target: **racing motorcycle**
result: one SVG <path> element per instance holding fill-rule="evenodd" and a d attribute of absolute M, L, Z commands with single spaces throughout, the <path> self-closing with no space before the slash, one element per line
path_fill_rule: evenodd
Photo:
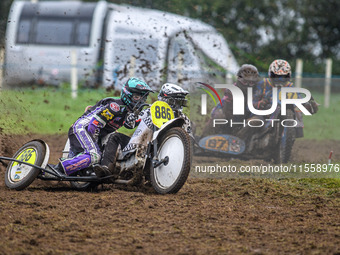
<path fill-rule="evenodd" d="M 276 163 L 286 163 L 289 161 L 294 143 L 296 138 L 303 137 L 303 133 L 299 113 L 295 111 L 294 107 L 290 106 L 286 111 L 286 115 L 281 115 L 280 103 L 276 110 L 269 116 L 264 117 L 266 120 L 261 128 L 256 128 L 256 132 L 244 138 L 236 132 L 235 135 L 219 132 L 213 135 L 202 136 L 195 145 L 194 154 L 199 155 L 210 153 L 225 157 L 247 159 L 263 159 L 267 161 L 273 160 Z M 245 127 L 242 133 L 252 132 L 249 127 Z"/>
<path fill-rule="evenodd" d="M 175 193 L 179 191 L 185 183 L 188 177 L 190 171 L 192 158 L 191 148 L 191 139 L 189 135 L 182 127 L 185 121 L 182 117 L 174 117 L 174 113 L 172 109 L 166 102 L 160 101 L 156 101 L 152 105 L 146 104 L 142 104 L 133 112 L 141 117 L 141 122 L 134 132 L 128 144 L 125 148 L 118 148 L 117 153 L 116 168 L 119 172 L 118 176 L 113 176 L 97 177 L 92 167 L 79 171 L 74 175 L 70 176 L 58 173 L 48 161 L 50 154 L 49 146 L 43 140 L 32 140 L 21 147 L 12 158 L 4 157 L 0 157 L 0 160 L 9 160 L 5 175 L 5 183 L 8 188 L 12 189 L 21 190 L 27 187 L 37 178 L 43 180 L 70 181 L 72 187 L 81 190 L 86 190 L 94 187 L 102 183 L 112 183 L 130 185 L 139 185 L 145 183 L 150 183 L 154 190 L 158 193 L 162 194 Z M 67 142 L 63 151 L 63 157 L 67 159 L 69 152 L 69 142 Z M 141 110 L 148 105 L 147 109 Z"/>

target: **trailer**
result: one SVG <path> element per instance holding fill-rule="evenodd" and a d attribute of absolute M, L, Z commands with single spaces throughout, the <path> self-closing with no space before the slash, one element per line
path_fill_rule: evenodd
<path fill-rule="evenodd" d="M 43 1 L 34 3 L 23 1 L 14 1 L 11 6 L 6 33 L 5 70 L 4 74 L 5 86 L 10 87 L 21 84 L 44 83 L 56 85 L 70 81 L 72 67 L 76 67 L 79 83 L 89 86 L 113 87 L 120 89 L 124 80 L 129 77 L 134 76 L 141 78 L 154 87 L 159 87 L 164 81 L 177 83 L 186 86 L 194 81 L 213 82 L 225 82 L 226 75 L 236 73 L 238 65 L 225 39 L 211 26 L 200 21 L 162 11 L 108 3 L 104 1 L 93 3 L 77 1 Z M 72 51 L 76 56 L 76 62 L 71 62 Z"/>

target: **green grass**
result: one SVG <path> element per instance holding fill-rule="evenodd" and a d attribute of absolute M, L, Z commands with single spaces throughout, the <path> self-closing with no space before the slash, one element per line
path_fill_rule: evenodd
<path fill-rule="evenodd" d="M 304 116 L 304 131 L 305 139 L 313 139 L 322 140 L 327 139 L 340 140 L 340 128 L 339 130 L 340 122 L 340 94 L 331 94 L 330 107 L 325 109 L 324 104 L 324 96 L 322 93 L 318 93 L 312 92 L 312 94 L 315 99 L 320 105 L 319 110 L 315 115 L 309 116 Z"/>
<path fill-rule="evenodd" d="M 304 139 L 310 139 L 323 140 L 327 139 L 336 140 L 340 140 L 340 93 L 331 94 L 330 108 L 324 108 L 324 97 L 323 93 L 321 93 L 310 91 L 315 99 L 320 104 L 319 110 L 316 114 L 309 116 L 303 116 L 304 126 Z M 200 112 L 201 110 L 201 104 L 200 100 L 199 93 L 193 95 L 191 102 L 190 109 L 191 120 L 197 123 L 202 123 L 199 125 L 197 125 L 197 133 L 200 134 L 204 125 L 209 119 L 209 112 L 214 106 L 212 100 L 208 98 L 207 103 L 208 103 L 207 112 L 207 116 L 202 116 Z M 221 90 L 218 94 L 222 95 Z"/>
<path fill-rule="evenodd" d="M 0 91 L 0 126 L 3 133 L 16 134 L 38 133 L 43 134 L 56 134 L 67 133 L 69 128 L 76 119 L 82 115 L 86 106 L 93 105 L 99 100 L 106 97 L 114 95 L 113 92 L 109 93 L 103 89 L 95 89 L 89 90 L 85 89 L 79 90 L 77 99 L 73 99 L 69 90 L 65 89 L 47 88 L 42 88 L 34 89 L 31 88 L 27 89 Z"/>
<path fill-rule="evenodd" d="M 340 179 L 338 178 L 311 178 L 295 179 L 292 178 L 288 179 L 282 180 L 287 183 L 288 183 L 293 186 L 293 187 L 298 188 L 302 186 L 307 188 L 309 194 L 313 194 L 316 193 L 327 196 L 335 196 L 339 197 L 340 193 Z"/>
<path fill-rule="evenodd" d="M 79 90 L 77 99 L 72 99 L 70 89 L 61 88 L 48 87 L 46 88 L 37 88 L 35 89 L 29 88 L 17 90 L 0 91 L 0 127 L 3 133 L 21 134 L 32 133 L 48 134 L 63 133 L 67 133 L 70 126 L 83 112 L 86 106 L 95 104 L 100 99 L 110 96 L 119 96 L 119 93 L 114 91 L 109 92 L 103 89 L 83 89 Z M 340 140 L 340 117 L 340 94 L 332 94 L 330 106 L 328 109 L 324 108 L 323 103 L 323 93 L 311 93 L 321 105 L 317 114 L 310 116 L 304 116 L 305 129 L 304 129 L 305 139 L 316 139 L 320 140 L 327 139 L 331 139 Z M 194 104 L 193 100 L 191 102 L 191 110 L 185 109 L 187 115 L 200 113 L 200 104 Z M 156 100 L 157 92 L 151 96 L 150 102 Z M 123 128 L 119 131 L 129 134 L 132 132 Z"/>

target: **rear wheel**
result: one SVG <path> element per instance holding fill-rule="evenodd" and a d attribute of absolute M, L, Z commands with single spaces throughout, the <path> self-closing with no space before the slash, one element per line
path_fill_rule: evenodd
<path fill-rule="evenodd" d="M 31 184 L 40 173 L 40 169 L 34 167 L 29 165 L 12 161 L 8 166 L 6 170 L 5 177 L 5 183 L 8 188 L 12 189 L 21 190 L 25 188 Z M 41 167 L 43 163 L 45 156 L 46 151 L 45 147 L 41 142 L 37 141 L 32 141 L 27 143 L 18 150 L 13 157 L 14 158 L 21 161 L 34 165 Z"/>
<path fill-rule="evenodd" d="M 294 115 L 293 110 L 289 109 L 287 109 L 287 113 L 286 118 L 285 125 L 290 127 L 283 127 L 282 131 L 281 131 L 279 143 L 274 155 L 274 160 L 276 164 L 286 163 L 290 160 L 291 154 L 292 149 L 295 141 L 295 136 L 296 131 L 295 127 L 291 127 L 294 125 L 293 121 L 289 121 L 289 119 L 294 119 Z"/>
<path fill-rule="evenodd" d="M 187 180 L 190 171 L 191 165 L 192 155 L 191 151 L 190 138 L 186 131 L 179 127 L 178 127 L 167 130 L 163 136 L 159 139 L 157 155 L 159 160 L 165 159 L 167 156 L 167 161 L 159 166 L 155 168 L 151 167 L 150 177 L 152 186 L 158 193 L 162 194 L 175 193 L 179 191 Z"/>
<path fill-rule="evenodd" d="M 88 182 L 74 181 L 70 181 L 70 183 L 71 187 L 80 191 L 90 191 L 96 189 L 99 184 L 98 182 Z M 77 172 L 76 176 L 90 176 L 92 172 L 93 173 L 92 169 L 90 167 L 89 169 L 85 169 L 81 171 Z M 90 168 L 91 170 L 89 170 Z"/>
<path fill-rule="evenodd" d="M 71 181 L 70 183 L 71 187 L 80 191 L 89 191 L 97 188 L 98 184 L 99 183 L 93 182 L 85 182 L 75 181 Z"/>

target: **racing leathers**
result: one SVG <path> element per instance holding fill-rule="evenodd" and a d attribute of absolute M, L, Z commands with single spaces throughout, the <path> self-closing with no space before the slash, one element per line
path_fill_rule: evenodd
<path fill-rule="evenodd" d="M 127 108 L 120 98 L 116 98 L 108 97 L 110 98 L 105 98 L 99 101 L 89 109 L 73 124 L 69 130 L 68 135 L 70 142 L 70 149 L 69 158 L 61 161 L 61 164 L 66 174 L 70 175 L 80 170 L 96 164 L 100 162 L 103 148 L 102 143 L 103 139 L 109 134 L 115 131 L 124 125 L 128 129 L 134 128 L 135 123 L 129 122 L 131 123 L 126 122 L 126 119 L 128 112 Z"/>
<path fill-rule="evenodd" d="M 253 101 L 256 108 L 261 110 L 268 109 L 272 106 L 273 102 L 273 89 L 275 86 L 270 78 L 265 78 L 258 83 L 256 91 L 254 95 L 254 99 Z M 303 120 L 303 116 L 301 110 L 295 106 L 294 108 L 295 120 L 297 121 L 296 132 L 296 137 L 303 137 L 303 126 L 304 128 Z M 303 104 L 303 105 L 311 114 L 315 114 L 318 110 L 318 105 L 312 96 L 309 101 Z M 300 93 L 288 93 L 287 98 L 297 98 L 304 97 Z M 287 81 L 282 87 L 294 87 L 294 85 L 291 81 Z M 279 85 L 278 88 L 278 101 L 280 105 L 280 96 L 281 90 Z M 276 111 L 278 111 L 281 109 L 277 106 Z M 269 127 L 269 121 L 266 126 Z M 275 112 L 272 114 L 275 115 Z"/>
<path fill-rule="evenodd" d="M 144 129 L 153 130 L 153 127 L 151 115 L 150 108 L 140 111 L 138 118 L 134 124 L 137 126 L 138 124 L 138 131 L 131 137 L 121 133 L 115 132 L 108 135 L 103 143 L 105 144 L 105 146 L 102 157 L 101 162 L 101 170 L 97 167 L 95 170 L 96 174 L 100 176 L 107 175 L 110 173 L 105 170 L 105 166 L 109 170 L 111 174 L 117 175 L 118 173 L 115 168 L 117 153 L 119 145 L 123 152 L 128 151 L 135 149 L 139 145 L 145 143 L 146 136 L 144 133 Z M 192 132 L 191 125 L 189 118 L 179 110 L 175 110 L 174 113 L 175 118 L 180 117 L 184 119 L 183 129 L 188 132 L 189 135 Z M 144 135 L 135 135 L 137 134 L 144 134 Z"/>
<path fill-rule="evenodd" d="M 246 105 L 247 100 L 244 100 L 244 106 L 245 111 L 243 115 L 233 115 L 233 97 L 232 93 L 229 89 L 225 89 L 223 98 L 221 99 L 222 105 L 219 103 L 212 109 L 211 113 L 211 117 L 208 122 L 205 126 L 202 136 L 205 136 L 215 134 L 232 134 L 236 135 L 236 133 L 243 127 L 239 125 L 232 125 L 234 126 L 226 125 L 218 125 L 213 129 L 213 119 L 226 119 L 230 123 L 243 123 L 243 121 L 251 117 L 252 115 L 249 109 L 247 103 Z M 245 98 L 247 98 L 247 87 L 242 85 L 238 81 L 233 85 L 237 87 L 243 92 Z"/>

